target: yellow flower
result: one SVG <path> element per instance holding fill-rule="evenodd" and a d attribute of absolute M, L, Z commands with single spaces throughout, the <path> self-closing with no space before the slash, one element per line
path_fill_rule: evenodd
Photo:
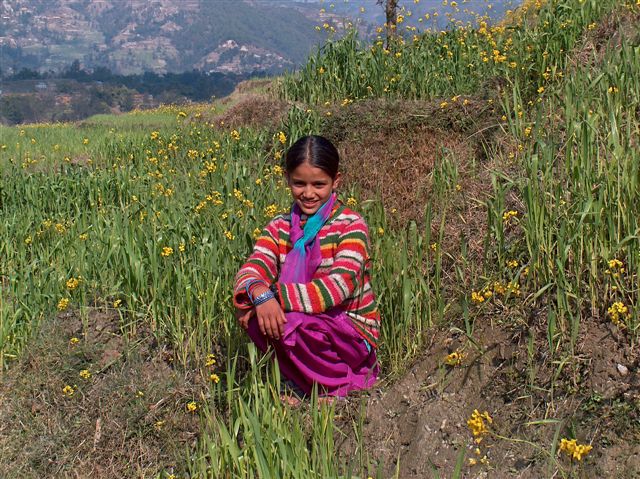
<path fill-rule="evenodd" d="M 493 420 L 486 410 L 484 413 L 480 413 L 476 408 L 467 422 L 467 424 L 471 431 L 474 436 L 482 436 L 488 432 L 487 424 L 492 424 Z"/>
<path fill-rule="evenodd" d="M 61 298 L 58 303 L 57 305 L 57 309 L 60 311 L 63 311 L 67 309 L 70 302 L 70 299 L 68 298 Z"/>
<path fill-rule="evenodd" d="M 512 210 L 505 212 L 502 217 L 503 221 L 503 222 L 508 224 L 512 218 L 514 218 L 518 216 L 518 211 Z"/>
<path fill-rule="evenodd" d="M 230 134 L 233 140 L 238 141 L 240 140 L 240 134 L 236 129 L 232 130 Z"/>
<path fill-rule="evenodd" d="M 25 238 L 24 242 L 26 245 L 30 245 L 32 242 L 32 238 L 30 235 Z"/>
<path fill-rule="evenodd" d="M 80 284 L 81 280 L 80 276 L 77 278 L 73 277 L 66 281 L 66 285 L 67 289 L 72 290 L 76 289 Z"/>
<path fill-rule="evenodd" d="M 160 254 L 164 257 L 168 257 L 173 254 L 174 251 L 172 247 L 164 246 Z"/>
<path fill-rule="evenodd" d="M 379 227 L 377 231 L 380 236 L 384 235 L 385 230 L 383 229 L 385 228 Z"/>
<path fill-rule="evenodd" d="M 462 362 L 466 355 L 460 351 L 457 350 L 447 355 L 444 361 L 447 365 L 455 367 L 455 366 L 459 366 Z"/>
<path fill-rule="evenodd" d="M 72 345 L 78 344 L 80 340 L 76 337 L 72 337 L 71 339 L 70 337 L 69 343 Z"/>
<path fill-rule="evenodd" d="M 84 138 L 83 140 L 83 144 L 86 145 L 89 143 L 89 139 L 88 138 Z"/>
<path fill-rule="evenodd" d="M 118 299 L 112 303 L 113 308 L 117 308 L 122 304 L 122 300 Z"/>
<path fill-rule="evenodd" d="M 208 354 L 207 357 L 205 364 L 206 367 L 210 367 L 216 364 L 216 359 L 214 354 Z"/>
<path fill-rule="evenodd" d="M 564 452 L 572 458 L 581 461 L 582 457 L 587 454 L 592 450 L 592 445 L 581 445 L 577 443 L 576 439 L 568 440 L 565 438 L 561 439 L 559 451 Z"/>
<path fill-rule="evenodd" d="M 186 407 L 188 412 L 193 413 L 194 413 L 197 411 L 198 407 L 196 402 L 194 401 L 190 401 L 192 402 L 187 403 Z"/>
<path fill-rule="evenodd" d="M 475 291 L 472 291 L 472 293 L 471 298 L 473 303 L 479 304 L 483 303 L 485 301 L 485 297 L 481 294 Z"/>
<path fill-rule="evenodd" d="M 614 302 L 608 309 L 607 311 L 613 323 L 618 326 L 624 328 L 625 326 L 624 322 L 629 320 L 631 316 L 627 306 L 626 306 L 621 302 Z"/>
<path fill-rule="evenodd" d="M 73 395 L 75 391 L 73 387 L 69 385 L 65 385 L 62 390 L 63 395 L 64 395 L 68 397 L 74 396 Z"/>
<path fill-rule="evenodd" d="M 507 267 L 512 268 L 517 268 L 519 264 L 517 260 L 510 260 L 508 261 L 507 262 Z"/>
<path fill-rule="evenodd" d="M 272 204 L 265 207 L 264 212 L 267 217 L 271 218 L 277 215 L 278 209 L 277 205 L 273 204 Z"/>
<path fill-rule="evenodd" d="M 214 373 L 213 372 L 210 376 L 210 380 L 216 384 L 219 383 L 220 379 L 218 375 Z"/>
<path fill-rule="evenodd" d="M 235 237 L 234 236 L 231 231 L 228 231 L 228 230 L 224 232 L 225 237 L 229 240 L 234 240 Z"/>
<path fill-rule="evenodd" d="M 349 197 L 347 200 L 347 206 L 352 207 L 356 206 L 358 204 L 357 200 L 353 197 Z"/>
<path fill-rule="evenodd" d="M 281 130 L 278 134 L 278 140 L 281 144 L 285 144 L 287 140 L 287 138 L 284 132 L 282 131 Z"/>
<path fill-rule="evenodd" d="M 86 233 L 84 233 L 79 235 L 79 239 L 82 241 L 86 241 L 88 238 L 88 234 Z"/>
<path fill-rule="evenodd" d="M 255 228 L 253 232 L 253 236 L 255 240 L 256 239 L 260 237 L 262 230 L 259 228 Z"/>
<path fill-rule="evenodd" d="M 79 376 L 83 379 L 88 379 L 91 377 L 91 373 L 88 369 L 84 369 L 79 372 Z"/>

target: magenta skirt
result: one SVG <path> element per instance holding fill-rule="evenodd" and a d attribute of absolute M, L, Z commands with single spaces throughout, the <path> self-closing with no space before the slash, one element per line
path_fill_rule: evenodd
<path fill-rule="evenodd" d="M 310 394 L 315 383 L 320 395 L 345 396 L 351 391 L 370 388 L 376 381 L 379 369 L 375 352 L 357 331 L 348 316 L 343 311 L 329 311 L 325 313 L 313 315 L 295 312 L 286 313 L 285 334 L 278 340 L 272 340 L 260 332 L 257 319 L 253 316 L 249 322 L 248 334 L 257 347 L 265 353 L 270 346 L 274 349 L 282 375 L 306 394 Z"/>

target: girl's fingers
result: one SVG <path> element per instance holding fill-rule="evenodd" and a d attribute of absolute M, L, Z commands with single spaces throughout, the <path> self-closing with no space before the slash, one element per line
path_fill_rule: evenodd
<path fill-rule="evenodd" d="M 264 323 L 264 321 L 261 315 L 258 315 L 257 318 L 259 326 L 260 331 L 262 335 L 266 335 L 266 331 Z"/>
<path fill-rule="evenodd" d="M 281 309 L 278 320 L 278 329 L 281 336 L 285 335 L 284 334 L 284 325 L 286 322 L 286 318 L 284 314 Z"/>

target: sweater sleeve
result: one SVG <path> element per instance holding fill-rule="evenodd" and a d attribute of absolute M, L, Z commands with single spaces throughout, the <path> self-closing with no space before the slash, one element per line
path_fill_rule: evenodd
<path fill-rule="evenodd" d="M 253 252 L 235 276 L 234 295 L 234 306 L 240 309 L 247 310 L 251 308 L 252 304 L 246 293 L 246 286 L 249 281 L 258 280 L 269 287 L 277 278 L 278 272 L 279 251 L 278 244 L 278 228 L 276 219 L 268 224 L 256 242 Z M 259 282 L 250 287 L 250 289 L 259 284 Z"/>
<path fill-rule="evenodd" d="M 277 283 L 277 287 L 280 303 L 285 312 L 295 311 L 311 314 L 324 312 L 341 304 L 358 293 L 362 285 L 368 258 L 368 227 L 361 217 L 347 225 L 339 238 L 333 264 L 328 275 L 315 279 L 308 283 Z"/>

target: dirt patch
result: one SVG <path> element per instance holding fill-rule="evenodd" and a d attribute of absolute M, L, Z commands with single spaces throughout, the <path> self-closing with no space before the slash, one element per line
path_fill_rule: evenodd
<path fill-rule="evenodd" d="M 62 313 L 50 323 L 45 325 L 41 333 L 18 363 L 6 374 L 0 386 L 0 477 L 150 477 L 164 470 L 181 469 L 185 448 L 194 444 L 199 428 L 197 416 L 186 411 L 187 402 L 198 399 L 203 388 L 197 376 L 174 370 L 166 360 L 172 356 L 152 339 L 150 334 L 141 331 L 135 336 L 124 336 L 120 329 L 120 316 L 116 310 L 94 310 L 83 320 L 73 313 Z"/>
<path fill-rule="evenodd" d="M 558 372 L 559 358 L 551 358 L 542 329 L 530 337 L 536 327 L 490 326 L 488 317 L 487 324 L 473 334 L 473 342 L 468 341 L 464 334 L 441 331 L 433 335 L 424 356 L 397 382 L 373 394 L 367 403 L 367 418 L 361 432 L 371 458 L 382 465 L 384 477 L 392 477 L 398 470 L 400 478 L 451 477 L 458 462 L 463 460 L 462 477 L 504 477 L 537 478 L 571 474 L 575 477 L 640 477 L 640 396 L 637 353 L 607 325 L 595 320 L 586 322 L 578 353 L 567 364 L 566 370 Z M 563 437 L 578 439 L 579 444 L 592 444 L 594 450 L 580 462 L 572 462 L 551 449 Z M 490 431 L 478 444 L 467 423 L 474 410 L 490 413 L 493 423 L 484 420 Z M 459 367 L 445 365 L 445 357 L 456 350 L 466 355 Z M 350 434 L 338 448 L 347 456 L 356 452 L 354 436 Z M 626 373 L 622 376 L 619 365 L 626 367 Z"/>
<path fill-rule="evenodd" d="M 238 129 L 244 127 L 264 128 L 270 130 L 272 130 L 278 126 L 284 118 L 289 108 L 288 103 L 265 94 L 249 93 L 231 96 L 227 101 L 232 104 L 224 113 L 210 118 L 203 119 L 218 127 L 226 129 Z"/>
<path fill-rule="evenodd" d="M 619 49 L 624 41 L 636 45 L 640 37 L 640 30 L 638 26 L 640 19 L 640 12 L 620 8 L 615 10 L 600 22 L 589 27 L 586 31 L 583 39 L 580 43 L 580 48 L 571 54 L 569 64 L 572 70 L 582 68 L 586 65 L 597 65 L 602 62 L 607 51 Z"/>
<path fill-rule="evenodd" d="M 438 238 L 442 215 L 446 215 L 442 248 L 453 254 L 460 245 L 461 236 L 469 239 L 469 248 L 472 254 L 481 254 L 484 235 L 486 214 L 479 214 L 479 201 L 491 193 L 491 183 L 489 179 L 487 151 L 501 138 L 502 132 L 494 118 L 496 114 L 492 102 L 485 98 L 458 97 L 453 99 L 433 101 L 404 101 L 370 100 L 332 109 L 323 126 L 323 134 L 336 143 L 342 157 L 346 188 L 352 184 L 357 186 L 363 200 L 378 198 L 382 200 L 390 227 L 404 227 L 413 220 L 420 226 L 424 224 L 426 207 L 430 204 L 433 208 L 432 237 Z"/>

